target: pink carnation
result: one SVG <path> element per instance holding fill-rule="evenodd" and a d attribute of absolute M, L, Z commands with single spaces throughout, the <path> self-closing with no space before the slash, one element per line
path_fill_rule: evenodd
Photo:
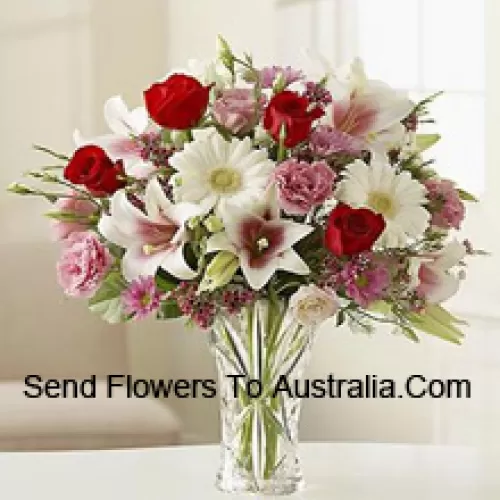
<path fill-rule="evenodd" d="M 430 179 L 424 182 L 428 192 L 427 196 L 429 200 L 429 210 L 432 216 L 431 224 L 439 228 L 446 229 L 454 228 L 458 230 L 465 216 L 465 207 L 459 196 L 458 192 L 451 181 L 438 179 Z"/>
<path fill-rule="evenodd" d="M 335 174 L 325 161 L 320 161 L 310 164 L 306 162 L 297 160 L 292 158 L 281 163 L 274 172 L 274 179 L 277 186 L 279 199 L 281 207 L 290 215 L 305 215 L 314 207 L 319 205 L 328 199 L 332 193 Z"/>
<path fill-rule="evenodd" d="M 60 259 L 57 265 L 57 272 L 59 284 L 62 286 L 66 294 L 73 297 L 89 298 L 96 292 L 109 269 L 112 263 L 113 259 L 108 249 L 102 245 L 96 235 L 91 231 L 73 232 L 65 239 Z"/>
<path fill-rule="evenodd" d="M 243 134 L 247 133 L 257 124 L 260 119 L 263 107 L 265 103 L 265 99 L 263 96 L 257 106 L 253 91 L 250 89 L 230 89 L 222 92 L 220 96 L 215 102 L 213 106 L 213 114 L 216 120 L 223 126 L 235 134 Z"/>
<path fill-rule="evenodd" d="M 56 220 L 52 222 L 52 230 L 54 238 L 59 241 L 66 239 L 71 233 L 86 231 L 91 225 L 88 218 L 96 212 L 97 207 L 92 201 L 88 200 L 79 199 L 77 193 L 73 193 L 72 198 L 60 198 L 55 204 L 57 211 L 76 216 L 81 219 L 77 221 L 62 221 Z"/>

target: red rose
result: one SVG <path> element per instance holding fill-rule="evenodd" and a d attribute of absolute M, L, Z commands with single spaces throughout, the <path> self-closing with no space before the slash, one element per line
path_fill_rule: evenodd
<path fill-rule="evenodd" d="M 165 81 L 161 83 L 155 83 L 149 89 L 144 92 L 146 106 L 150 116 L 157 124 L 163 127 L 171 129 L 182 130 L 190 128 L 197 124 L 205 112 L 207 108 L 209 100 L 209 94 L 211 86 L 203 86 L 199 81 L 192 77 L 180 74 L 174 74 Z"/>
<path fill-rule="evenodd" d="M 76 185 L 83 185 L 91 192 L 96 195 L 112 194 L 121 188 L 125 186 L 123 164 L 121 160 L 114 162 L 110 159 L 102 148 L 92 145 L 87 145 L 78 149 L 74 154 L 64 171 L 64 178 Z"/>
<path fill-rule="evenodd" d="M 335 256 L 351 255 L 363 252 L 371 249 L 373 245 L 385 228 L 385 222 L 382 216 L 371 211 L 365 208 L 355 209 L 343 203 L 339 203 L 331 213 L 328 219 L 325 237 L 325 245 Z"/>
<path fill-rule="evenodd" d="M 265 113 L 264 122 L 264 126 L 276 141 L 279 141 L 281 128 L 284 123 L 286 129 L 285 146 L 290 148 L 305 140 L 309 136 L 313 121 L 323 116 L 324 112 L 322 108 L 318 106 L 311 107 L 311 102 L 306 98 L 292 91 L 286 90 L 275 95 L 270 101 Z"/>

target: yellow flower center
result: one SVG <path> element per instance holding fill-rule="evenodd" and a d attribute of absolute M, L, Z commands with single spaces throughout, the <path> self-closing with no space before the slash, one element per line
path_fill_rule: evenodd
<path fill-rule="evenodd" d="M 268 248 L 269 247 L 269 243 L 268 239 L 263 237 L 264 238 L 260 238 L 257 242 L 257 246 L 260 252 Z"/>
<path fill-rule="evenodd" d="M 360 288 L 362 288 L 366 287 L 369 283 L 369 282 L 366 276 L 362 275 L 360 276 L 358 276 L 355 281 L 356 285 Z"/>
<path fill-rule="evenodd" d="M 369 193 L 367 202 L 368 206 L 376 212 L 382 215 L 386 218 L 390 219 L 394 217 L 396 213 L 397 208 L 392 197 L 386 193 L 374 191 L 374 192 Z"/>
<path fill-rule="evenodd" d="M 219 193 L 234 193 L 241 187 L 241 176 L 239 172 L 233 168 L 229 167 L 219 167 L 211 170 L 209 177 L 209 182 L 212 189 Z"/>

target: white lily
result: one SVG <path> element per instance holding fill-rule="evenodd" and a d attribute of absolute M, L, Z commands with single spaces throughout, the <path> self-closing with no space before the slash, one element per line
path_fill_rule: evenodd
<path fill-rule="evenodd" d="M 152 163 L 143 159 L 141 155 L 142 147 L 134 138 L 146 133 L 149 125 L 149 119 L 145 107 L 138 107 L 130 111 L 120 96 L 114 96 L 107 100 L 104 106 L 104 117 L 107 124 L 112 133 L 101 136 L 89 138 L 84 138 L 79 130 L 75 130 L 73 137 L 77 147 L 92 144 L 102 147 L 112 160 L 122 159 L 126 173 L 137 178 L 146 178 L 156 169 Z"/>
<path fill-rule="evenodd" d="M 428 302 L 436 304 L 443 302 L 447 300 L 458 292 L 460 280 L 459 273 L 454 273 L 450 272 L 466 256 L 466 246 L 456 240 L 454 240 L 447 245 L 443 250 L 427 259 L 421 258 L 417 258 L 413 260 L 410 272 L 413 276 L 413 283 L 420 295 L 424 296 Z"/>
<path fill-rule="evenodd" d="M 266 194 L 266 200 L 261 203 L 254 212 L 246 212 L 236 206 L 227 206 L 222 215 L 225 228 L 225 232 L 216 233 L 207 241 L 207 252 L 226 251 L 238 256 L 241 269 L 251 288 L 255 290 L 259 290 L 266 285 L 275 272 L 279 269 L 300 275 L 307 275 L 310 271 L 307 265 L 295 251 L 292 246 L 313 231 L 313 227 L 280 218 L 280 214 L 275 187 L 271 186 Z"/>
<path fill-rule="evenodd" d="M 156 177 L 148 183 L 145 194 L 145 213 L 131 203 L 124 191 L 117 191 L 111 199 L 111 215 L 102 217 L 98 227 L 99 231 L 106 239 L 119 246 L 126 249 L 122 262 L 122 271 L 125 278 L 130 281 L 142 276 L 154 276 L 160 267 L 172 275 L 180 279 L 193 279 L 198 273 L 189 267 L 185 260 L 183 251 L 187 238 L 185 224 L 191 218 L 202 214 L 200 206 L 189 203 L 173 204 L 167 197 Z"/>
<path fill-rule="evenodd" d="M 334 97 L 332 118 L 335 128 L 364 142 L 364 147 L 379 157 L 385 158 L 390 148 L 400 146 L 404 139 L 405 129 L 401 122 L 413 110 L 413 104 L 406 93 L 395 90 L 383 82 L 376 80 L 369 80 L 366 75 L 362 61 L 358 58 L 353 61 L 346 76 L 338 75 L 330 81 L 330 86 Z"/>

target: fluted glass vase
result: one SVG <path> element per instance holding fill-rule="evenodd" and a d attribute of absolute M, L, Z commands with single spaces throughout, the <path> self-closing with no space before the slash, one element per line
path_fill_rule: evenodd
<path fill-rule="evenodd" d="M 217 488 L 227 492 L 251 492 L 263 495 L 288 495 L 302 487 L 303 483 L 297 448 L 299 419 L 302 399 L 294 397 L 295 383 L 300 383 L 310 353 L 314 332 L 313 328 L 300 325 L 292 316 L 284 300 L 260 300 L 242 310 L 238 316 L 219 314 L 210 335 L 210 345 L 216 359 L 218 371 L 221 420 L 221 461 L 216 480 Z"/>

